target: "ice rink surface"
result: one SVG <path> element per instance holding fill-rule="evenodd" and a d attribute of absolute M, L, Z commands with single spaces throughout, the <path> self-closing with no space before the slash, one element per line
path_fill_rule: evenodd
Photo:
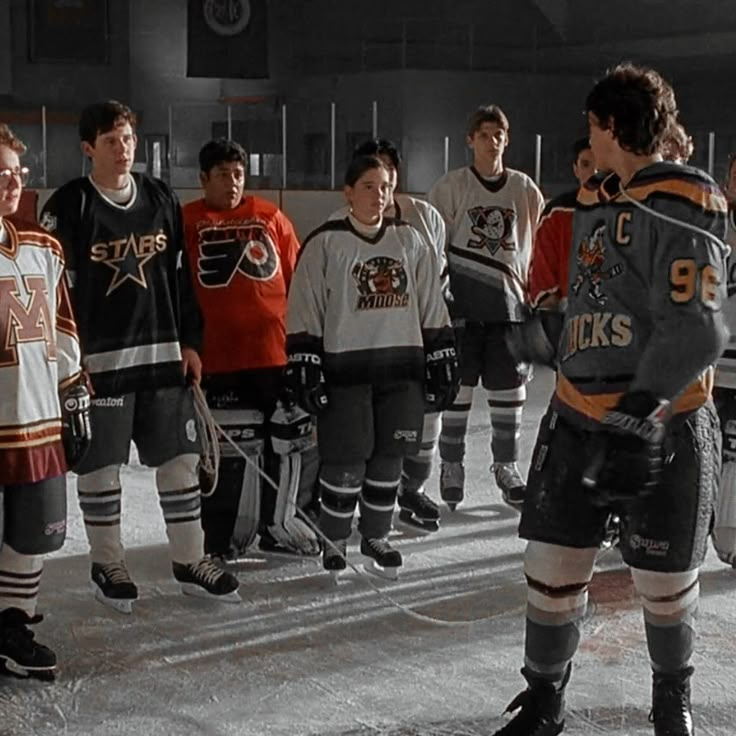
<path fill-rule="evenodd" d="M 39 609 L 46 616 L 36 635 L 58 653 L 61 668 L 54 684 L 0 678 L 0 736 L 55 736 L 63 734 L 106 736 L 472 736 L 491 733 L 503 724 L 503 709 L 525 685 L 520 675 L 524 626 L 525 586 L 521 565 L 524 543 L 516 537 L 518 516 L 504 506 L 489 473 L 488 419 L 480 393 L 471 418 L 466 499 L 454 514 L 443 508 L 441 531 L 426 538 L 397 528 L 391 537 L 406 558 L 399 582 L 370 580 L 397 603 L 381 598 L 363 577 L 350 570 L 337 587 L 321 569 L 320 560 L 293 560 L 254 553 L 238 566 L 243 602 L 237 605 L 184 597 L 173 580 L 151 471 L 132 464 L 124 474 L 123 524 L 128 566 L 142 594 L 131 617 L 118 614 L 95 601 L 90 591 L 87 551 L 73 479 L 69 483 L 69 534 L 65 547 L 47 561 Z M 601 556 L 591 590 L 589 614 L 568 692 L 567 734 L 594 736 L 598 734 L 652 735 L 649 722 L 650 678 L 640 609 L 628 573 L 616 551 Z M 736 735 L 736 575 L 710 552 L 701 577 L 702 592 L 693 694 L 697 736 Z M 532 384 L 523 426 L 522 469 L 526 471 L 538 422 L 552 387 L 550 373 L 539 373 Z M 356 537 L 348 548 L 351 561 L 359 562 Z M 444 626 L 420 620 L 406 611 L 442 620 Z M 427 489 L 438 498 L 436 472 Z"/>

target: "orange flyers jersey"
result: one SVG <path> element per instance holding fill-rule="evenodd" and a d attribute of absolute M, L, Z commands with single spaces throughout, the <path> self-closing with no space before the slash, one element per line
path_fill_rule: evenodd
<path fill-rule="evenodd" d="M 529 275 L 529 301 L 534 306 L 544 306 L 546 299 L 553 297 L 557 302 L 566 299 L 568 288 L 568 263 L 572 237 L 572 225 L 577 195 L 577 191 L 569 191 L 551 200 L 545 207 L 536 230 Z"/>
<path fill-rule="evenodd" d="M 0 394 L 3 398 L 0 404 L 0 485 L 16 485 L 32 483 L 63 474 L 67 470 L 61 436 L 62 425 L 58 391 L 78 379 L 80 372 L 80 350 L 76 327 L 64 277 L 64 255 L 60 243 L 36 225 L 2 219 L 3 239 L 0 243 Z"/>
<path fill-rule="evenodd" d="M 230 210 L 209 210 L 203 198 L 189 203 L 183 207 L 187 251 L 196 293 L 204 316 L 205 327 L 202 358 L 204 374 L 216 374 L 286 365 L 285 330 L 286 298 L 300 245 L 290 221 L 274 204 L 255 196 L 245 196 L 237 208 Z"/>

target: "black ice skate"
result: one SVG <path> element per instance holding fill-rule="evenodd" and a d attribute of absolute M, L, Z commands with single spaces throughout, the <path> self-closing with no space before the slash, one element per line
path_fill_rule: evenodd
<path fill-rule="evenodd" d="M 7 608 L 0 612 L 0 673 L 24 679 L 33 678 L 48 681 L 55 680 L 56 656 L 49 648 L 36 642 L 33 634 L 28 627 L 42 621 L 42 615 L 29 616 L 26 612 L 16 608 Z"/>
<path fill-rule="evenodd" d="M 394 580 L 398 579 L 398 572 L 403 563 L 402 557 L 399 551 L 393 548 L 386 539 L 375 538 L 369 539 L 363 537 L 361 541 L 360 552 L 367 558 L 364 564 L 364 568 L 369 572 L 383 578 Z"/>
<path fill-rule="evenodd" d="M 324 543 L 322 564 L 324 570 L 330 573 L 336 581 L 341 573 L 346 569 L 347 565 L 346 557 L 347 555 L 347 539 L 335 540 L 330 543 L 326 541 Z"/>
<path fill-rule="evenodd" d="M 97 600 L 120 613 L 131 614 L 133 602 L 138 599 L 138 591 L 129 574 L 123 562 L 105 563 L 93 563 L 91 569 L 92 587 Z"/>
<path fill-rule="evenodd" d="M 197 562 L 186 564 L 173 562 L 172 566 L 174 577 L 180 584 L 182 593 L 198 597 L 211 598 L 226 602 L 240 603 L 241 599 L 238 593 L 239 581 L 235 576 L 218 566 L 210 559 L 206 557 Z"/>
<path fill-rule="evenodd" d="M 494 476 L 497 486 L 501 492 L 502 496 L 504 502 L 516 511 L 521 512 L 526 490 L 526 485 L 521 475 L 515 462 L 501 462 L 492 464 L 491 471 Z"/>
<path fill-rule="evenodd" d="M 451 512 L 464 500 L 464 490 L 465 476 L 464 467 L 462 462 L 442 462 L 440 472 L 440 492 L 442 500 L 446 503 Z"/>
<path fill-rule="evenodd" d="M 506 709 L 507 713 L 519 711 L 504 727 L 494 733 L 493 736 L 556 736 L 563 731 L 565 711 L 564 690 L 570 676 L 569 664 L 564 677 L 559 685 L 544 679 L 524 668 L 521 671 L 528 683 L 528 688 L 517 696 Z"/>
<path fill-rule="evenodd" d="M 691 712 L 690 695 L 690 679 L 694 668 L 688 667 L 675 674 L 653 673 L 652 704 L 649 720 L 653 723 L 655 736 L 691 736 L 694 732 Z"/>
<path fill-rule="evenodd" d="M 398 503 L 400 508 L 399 515 L 399 520 L 414 529 L 427 533 L 434 532 L 439 529 L 440 514 L 438 505 L 421 490 L 415 490 L 402 487 L 399 492 Z"/>

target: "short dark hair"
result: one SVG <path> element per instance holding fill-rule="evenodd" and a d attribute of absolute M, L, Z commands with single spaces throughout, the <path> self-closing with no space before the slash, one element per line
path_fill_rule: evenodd
<path fill-rule="evenodd" d="M 356 147 L 353 153 L 353 157 L 362 156 L 385 156 L 389 158 L 394 168 L 398 169 L 401 162 L 401 156 L 396 146 L 390 140 L 379 138 L 376 138 L 366 141 Z"/>
<path fill-rule="evenodd" d="M 108 100 L 87 106 L 81 112 L 79 123 L 79 130 L 80 140 L 94 145 L 97 135 L 108 133 L 120 124 L 129 123 L 135 132 L 138 118 L 128 106 L 115 100 Z"/>
<path fill-rule="evenodd" d="M 237 162 L 242 163 L 247 172 L 247 154 L 243 146 L 235 141 L 224 138 L 218 138 L 208 142 L 200 149 L 198 157 L 200 170 L 204 173 L 208 173 L 214 166 L 226 162 Z"/>
<path fill-rule="evenodd" d="M 471 114 L 468 120 L 466 130 L 468 137 L 472 138 L 484 123 L 495 123 L 508 132 L 509 128 L 509 122 L 507 117 L 500 107 L 496 105 L 486 105 L 478 108 Z"/>
<path fill-rule="evenodd" d="M 363 174 L 370 170 L 375 169 L 385 168 L 383 162 L 378 158 L 374 156 L 361 155 L 353 158 L 348 165 L 344 179 L 345 186 L 353 187 Z"/>
<path fill-rule="evenodd" d="M 577 163 L 578 159 L 580 155 L 583 151 L 591 149 L 589 137 L 584 137 L 576 140 L 573 145 L 572 149 L 573 155 L 573 163 Z"/>
<path fill-rule="evenodd" d="M 613 134 L 623 150 L 639 155 L 651 155 L 659 150 L 660 143 L 668 128 L 676 119 L 678 111 L 674 92 L 670 84 L 655 70 L 626 63 L 619 65 L 608 71 L 605 77 L 598 82 L 587 96 L 585 110 L 594 114 L 603 128 L 613 125 Z"/>

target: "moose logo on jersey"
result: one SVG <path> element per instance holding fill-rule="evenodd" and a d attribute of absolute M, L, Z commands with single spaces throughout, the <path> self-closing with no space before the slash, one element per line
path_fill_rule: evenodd
<path fill-rule="evenodd" d="M 144 266 L 158 253 L 166 250 L 168 242 L 167 234 L 160 230 L 158 232 L 140 235 L 132 233 L 127 237 L 105 242 L 94 243 L 90 250 L 90 258 L 93 262 L 102 263 L 112 269 L 114 273 L 106 292 L 106 297 L 127 281 L 131 281 L 146 289 L 148 288 L 144 270 Z"/>
<path fill-rule="evenodd" d="M 468 210 L 468 214 L 473 224 L 471 232 L 480 239 L 468 241 L 468 247 L 477 249 L 484 248 L 493 256 L 501 248 L 505 250 L 516 250 L 516 243 L 513 238 L 516 219 L 516 212 L 512 209 L 493 206 L 478 206 Z"/>
<path fill-rule="evenodd" d="M 604 305 L 608 298 L 601 290 L 602 282 L 620 275 L 623 271 L 623 265 L 619 263 L 612 266 L 608 270 L 603 270 L 606 252 L 605 239 L 606 227 L 605 223 L 598 223 L 589 237 L 584 238 L 578 246 L 576 256 L 577 274 L 571 289 L 576 296 L 585 282 L 589 282 L 588 295 L 597 305 Z"/>
<path fill-rule="evenodd" d="M 357 304 L 357 310 L 377 309 L 397 307 L 406 307 L 409 302 L 409 296 L 407 292 L 408 278 L 402 262 L 386 256 L 378 256 L 357 264 L 351 270 L 360 294 Z"/>
<path fill-rule="evenodd" d="M 259 223 L 245 223 L 239 224 L 228 223 L 219 225 L 208 225 L 198 230 L 199 240 L 198 277 L 201 284 L 209 288 L 218 288 L 227 286 L 237 273 L 258 281 L 266 281 L 272 279 L 278 272 L 280 263 L 277 251 L 272 239 L 266 228 Z"/>

